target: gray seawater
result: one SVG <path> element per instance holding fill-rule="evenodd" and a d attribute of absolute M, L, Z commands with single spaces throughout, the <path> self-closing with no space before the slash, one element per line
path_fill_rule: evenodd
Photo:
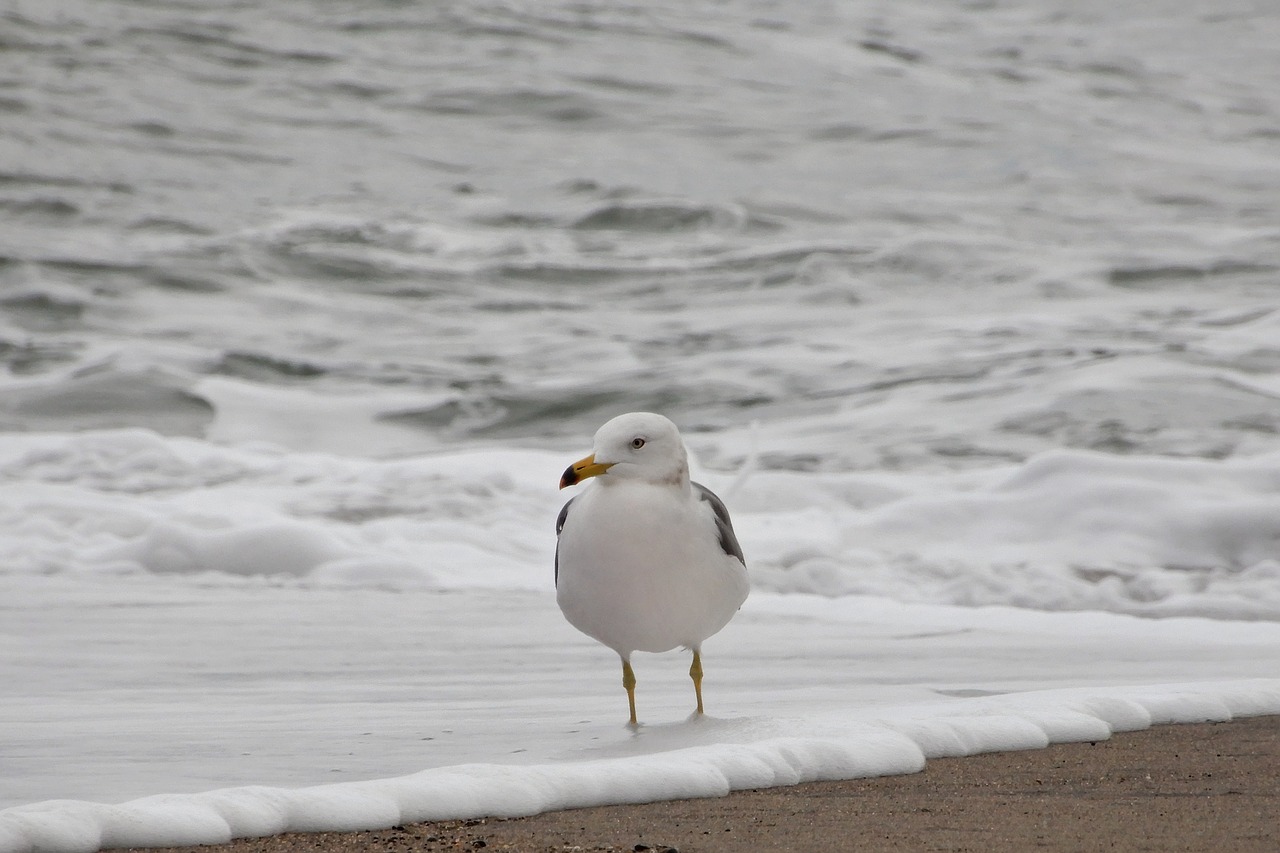
<path fill-rule="evenodd" d="M 0 23 L 0 430 L 37 432 L 138 425 L 172 435 L 207 435 L 219 404 L 210 387 L 408 399 L 373 413 L 422 437 L 418 450 L 470 441 L 530 443 L 584 439 L 604 417 L 632 408 L 666 411 L 693 433 L 730 432 L 763 422 L 761 464 L 776 467 L 956 466 L 1019 459 L 1053 446 L 1219 458 L 1269 448 L 1280 430 L 1280 16 L 1273 2 L 1042 0 L 871 3 L 693 2 L 672 3 L 8 0 Z"/>

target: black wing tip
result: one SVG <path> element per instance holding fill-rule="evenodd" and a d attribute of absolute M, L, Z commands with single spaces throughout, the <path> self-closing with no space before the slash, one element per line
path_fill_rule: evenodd
<path fill-rule="evenodd" d="M 577 498 L 575 497 L 566 502 L 563 506 L 557 518 L 556 525 L 556 533 L 558 537 L 562 531 L 567 518 L 570 506 Z"/>
<path fill-rule="evenodd" d="M 735 557 L 745 566 L 745 556 L 734 532 L 728 510 L 723 501 L 713 492 L 708 488 L 695 482 L 691 484 L 698 492 L 701 499 L 711 504 L 716 520 L 717 531 L 720 544 L 722 549 L 727 556 Z"/>
<path fill-rule="evenodd" d="M 566 522 L 570 506 L 577 498 L 576 496 L 565 503 L 557 517 L 556 526 L 557 544 L 555 553 L 554 568 L 555 572 L 554 577 L 554 583 L 558 589 L 558 560 L 559 544 L 558 539 Z"/>

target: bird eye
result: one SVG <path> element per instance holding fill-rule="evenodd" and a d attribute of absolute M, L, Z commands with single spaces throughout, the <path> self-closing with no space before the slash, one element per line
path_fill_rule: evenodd
<path fill-rule="evenodd" d="M 640 449 L 644 447 L 646 443 L 645 439 L 641 437 L 637 437 L 632 440 L 631 445 L 634 449 Z"/>

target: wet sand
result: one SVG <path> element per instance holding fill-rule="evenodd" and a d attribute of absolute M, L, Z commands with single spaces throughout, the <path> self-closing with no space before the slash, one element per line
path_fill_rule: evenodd
<path fill-rule="evenodd" d="M 520 818 L 423 823 L 370 832 L 291 834 L 203 847 L 168 849 L 209 853 L 278 853 L 356 851 L 629 851 L 724 853 L 743 851 L 860 851 L 973 851 L 977 853 L 1023 853 L 1027 851 L 1229 851 L 1243 853 L 1280 851 L 1280 715 L 1218 723 L 1158 726 L 1145 731 L 1119 734 L 1104 742 L 1056 745 L 1040 750 L 934 760 L 919 774 L 735 792 L 727 797 L 581 809 Z"/>

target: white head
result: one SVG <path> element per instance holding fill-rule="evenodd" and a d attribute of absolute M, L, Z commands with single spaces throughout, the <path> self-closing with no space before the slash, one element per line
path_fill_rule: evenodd
<path fill-rule="evenodd" d="M 594 453 L 569 467 L 561 479 L 561 489 L 587 478 L 606 474 L 609 480 L 626 479 L 681 485 L 688 482 L 687 453 L 675 424 L 662 415 L 645 412 L 634 412 L 615 417 L 599 428 L 594 438 Z"/>

